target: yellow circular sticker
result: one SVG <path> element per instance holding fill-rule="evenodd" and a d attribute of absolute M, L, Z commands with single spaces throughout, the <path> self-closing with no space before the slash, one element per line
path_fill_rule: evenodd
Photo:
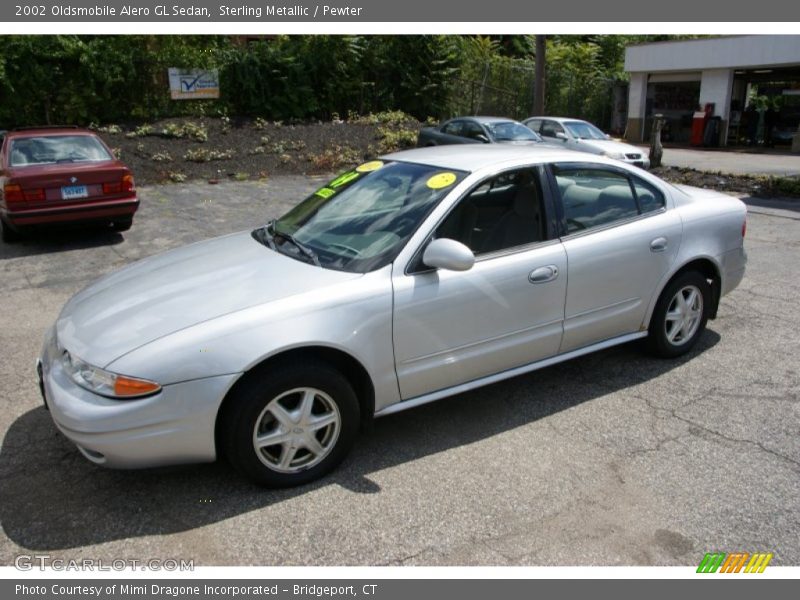
<path fill-rule="evenodd" d="M 453 184 L 456 180 L 456 174 L 449 172 L 443 172 L 430 177 L 426 182 L 428 187 L 435 190 L 447 187 Z"/>
<path fill-rule="evenodd" d="M 384 164 L 382 161 L 376 160 L 372 161 L 359 165 L 355 170 L 360 173 L 365 173 L 369 172 L 374 171 L 382 167 Z"/>

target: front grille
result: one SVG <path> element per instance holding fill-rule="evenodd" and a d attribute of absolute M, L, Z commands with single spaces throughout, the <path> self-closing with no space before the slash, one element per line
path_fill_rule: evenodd
<path fill-rule="evenodd" d="M 624 155 L 629 159 L 634 160 L 639 159 L 641 158 L 641 154 L 633 153 L 629 154 Z"/>

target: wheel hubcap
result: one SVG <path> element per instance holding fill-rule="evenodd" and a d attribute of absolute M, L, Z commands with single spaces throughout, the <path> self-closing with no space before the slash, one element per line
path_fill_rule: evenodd
<path fill-rule="evenodd" d="M 703 313 L 703 297 L 701 291 L 695 286 L 686 286 L 677 292 L 668 306 L 665 319 L 665 332 L 666 338 L 672 345 L 679 346 L 689 341 L 697 331 L 701 322 Z"/>
<path fill-rule="evenodd" d="M 303 387 L 284 392 L 269 402 L 257 419 L 253 435 L 253 444 L 259 460 L 272 470 L 285 473 L 293 473 L 308 469 L 319 463 L 328 455 L 335 445 L 341 428 L 341 419 L 338 407 L 329 395 L 317 388 Z"/>

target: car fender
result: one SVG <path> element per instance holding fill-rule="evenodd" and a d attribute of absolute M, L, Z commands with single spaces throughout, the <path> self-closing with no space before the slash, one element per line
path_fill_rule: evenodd
<path fill-rule="evenodd" d="M 392 338 L 392 305 L 391 270 L 389 266 L 325 291 L 325 298 L 309 293 L 245 309 L 210 320 L 167 335 L 138 348 L 113 361 L 107 368 L 112 372 L 149 379 L 164 385 L 227 374 L 242 374 L 265 361 L 284 352 L 306 347 L 327 347 L 346 353 L 361 364 L 371 379 L 375 392 L 376 408 L 399 401 L 399 390 L 395 371 Z"/>

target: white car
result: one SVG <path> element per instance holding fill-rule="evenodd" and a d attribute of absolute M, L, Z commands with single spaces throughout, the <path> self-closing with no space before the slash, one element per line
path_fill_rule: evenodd
<path fill-rule="evenodd" d="M 594 125 L 586 121 L 576 119 L 559 117 L 531 117 L 522 122 L 548 142 L 561 142 L 568 149 L 595 154 L 618 160 L 646 169 L 650 167 L 650 159 L 642 149 L 632 145 L 613 140 Z"/>
<path fill-rule="evenodd" d="M 740 200 L 713 191 L 672 186 L 644 171 L 613 160 L 567 151 L 498 144 L 465 144 L 403 151 L 367 162 L 333 179 L 276 221 L 263 225 L 254 213 L 252 230 L 192 244 L 130 265 L 91 284 L 69 300 L 47 335 L 38 367 L 41 387 L 55 424 L 94 464 L 126 468 L 215 460 L 221 454 L 256 482 L 275 487 L 306 483 L 327 473 L 348 453 L 361 423 L 614 345 L 646 337 L 654 354 L 671 358 L 689 352 L 717 312 L 720 297 L 737 287 L 745 271 L 745 206 Z"/>

